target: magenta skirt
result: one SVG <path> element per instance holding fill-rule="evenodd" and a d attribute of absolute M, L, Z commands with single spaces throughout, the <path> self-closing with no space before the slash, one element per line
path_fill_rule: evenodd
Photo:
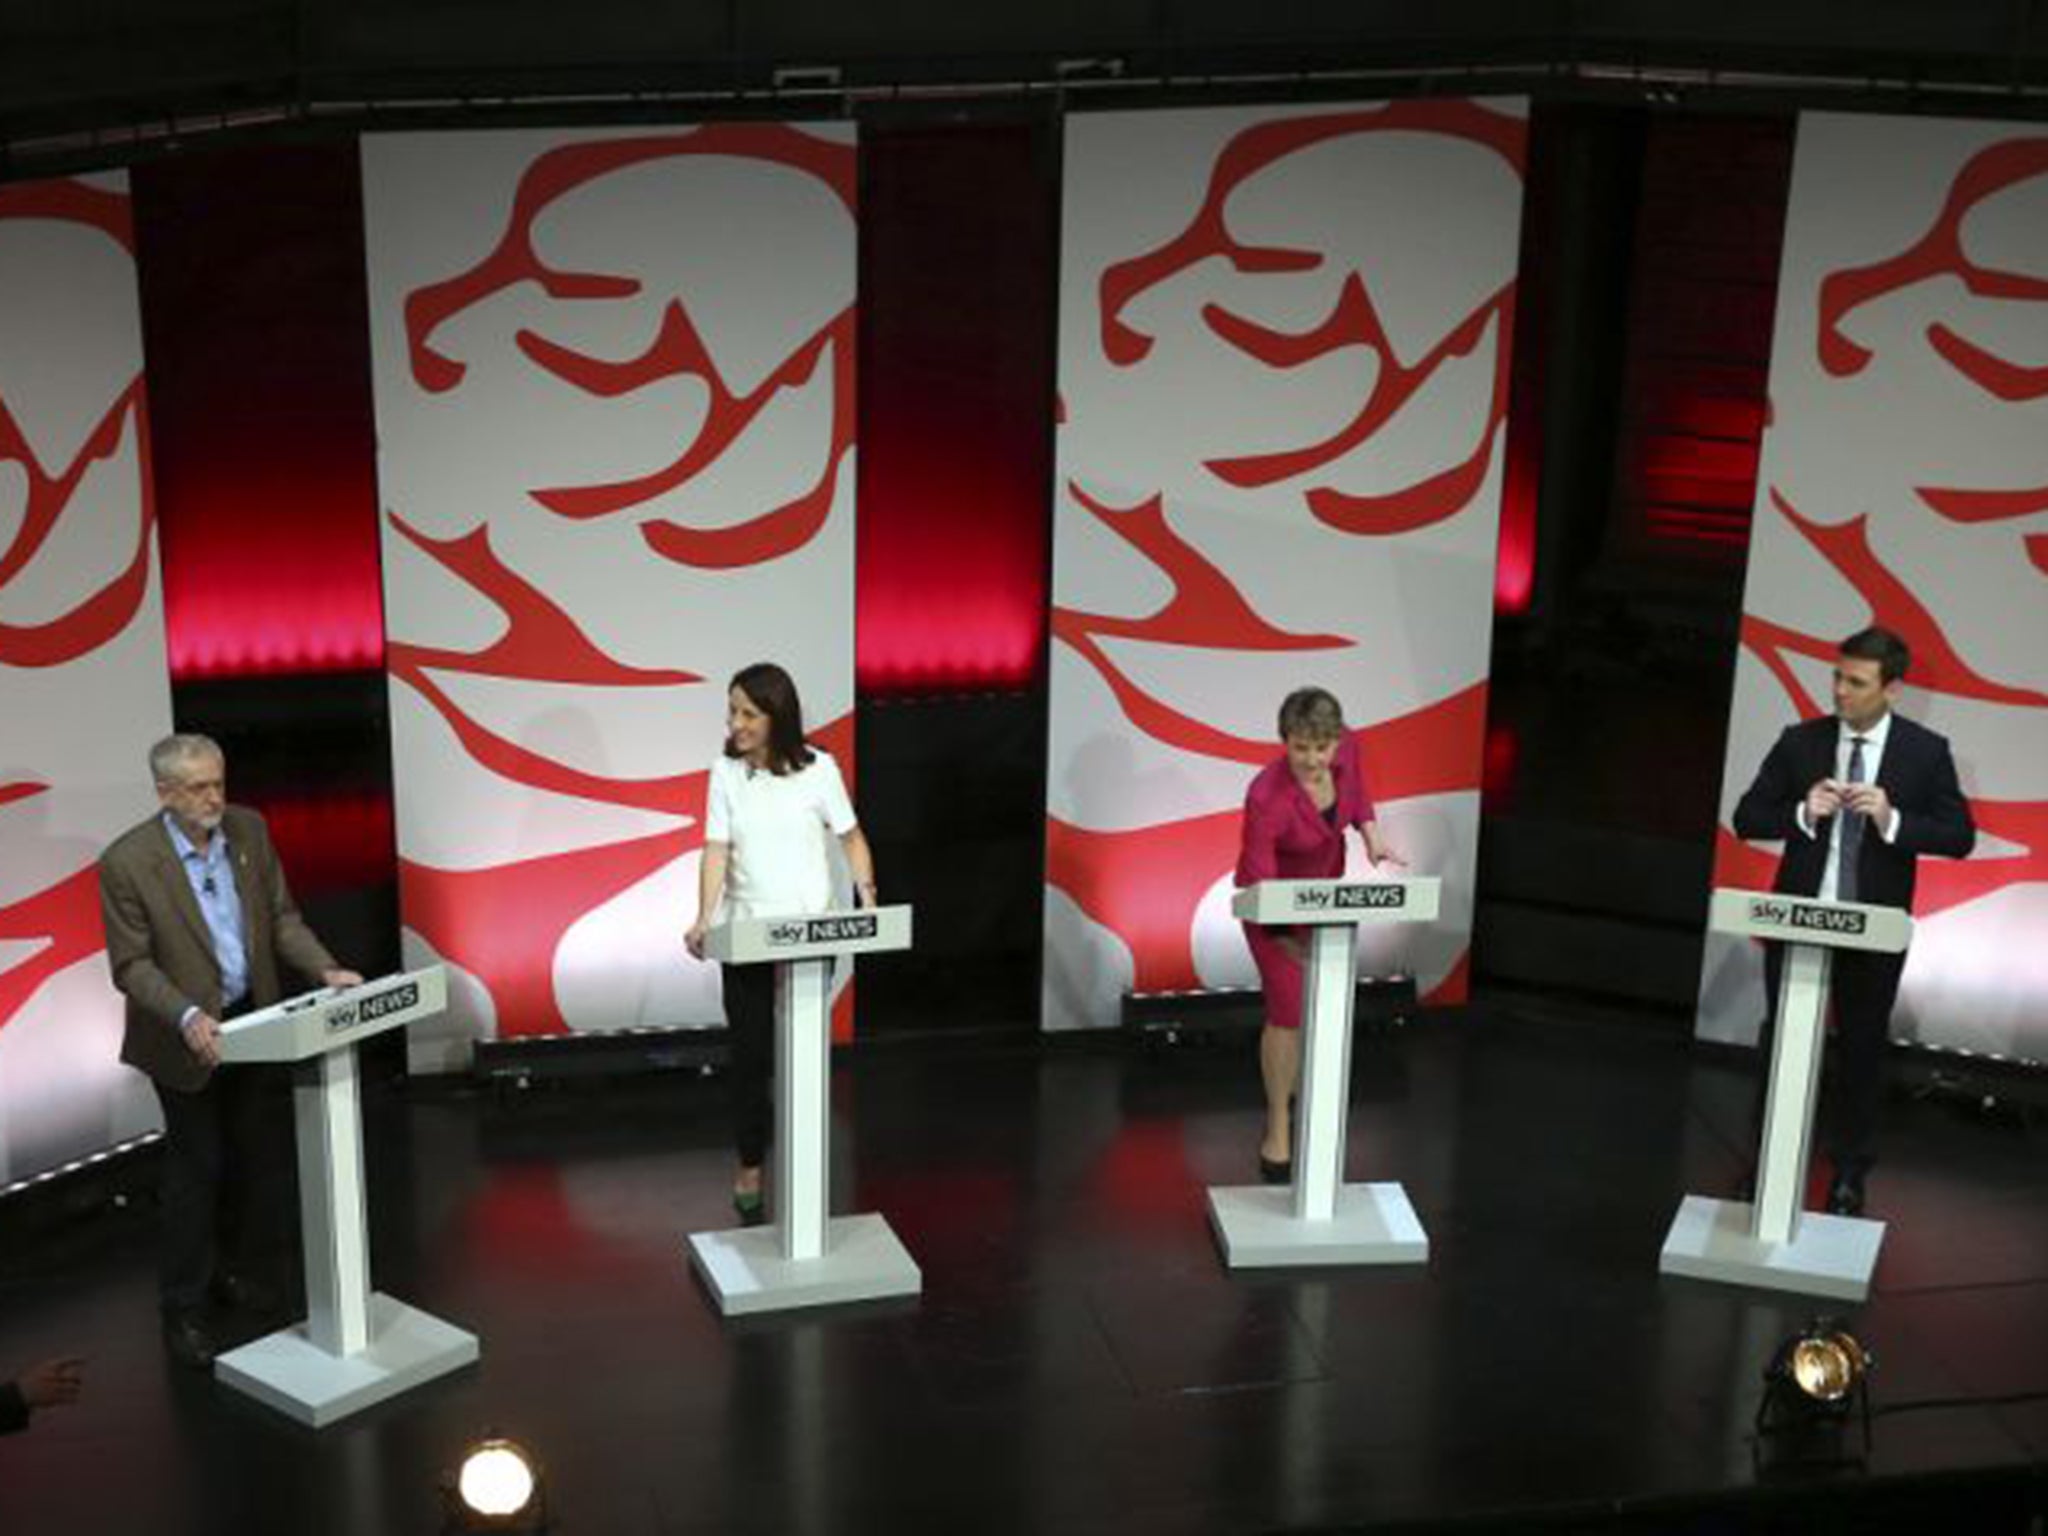
<path fill-rule="evenodd" d="M 1246 935 L 1264 992 L 1265 1021 L 1269 1027 L 1298 1030 L 1302 1021 L 1303 998 L 1303 966 L 1283 945 L 1275 931 L 1262 925 L 1244 924 Z"/>

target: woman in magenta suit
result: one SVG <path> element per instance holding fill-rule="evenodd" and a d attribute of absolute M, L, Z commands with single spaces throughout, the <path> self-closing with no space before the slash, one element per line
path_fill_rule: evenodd
<path fill-rule="evenodd" d="M 1338 701 L 1325 689 L 1310 687 L 1295 690 L 1281 704 L 1277 725 L 1286 753 L 1257 774 L 1246 794 L 1236 885 L 1243 888 L 1267 879 L 1336 879 L 1345 872 L 1344 830 L 1358 827 L 1374 864 L 1403 863 L 1380 832 L 1353 738 L 1347 730 Z M 1269 1183 L 1287 1183 L 1292 1173 L 1291 1103 L 1299 1080 L 1305 932 L 1246 923 L 1246 935 L 1264 989 L 1265 1017 L 1259 1052 L 1268 1115 L 1260 1152 L 1261 1177 Z"/>

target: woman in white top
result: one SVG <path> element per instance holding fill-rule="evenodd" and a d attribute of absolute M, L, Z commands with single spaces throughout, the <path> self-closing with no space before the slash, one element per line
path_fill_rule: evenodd
<path fill-rule="evenodd" d="M 830 754 L 806 742 L 796 687 L 781 666 L 763 662 L 741 669 L 729 684 L 726 745 L 710 771 L 697 917 L 685 934 L 689 953 L 702 959 L 705 930 L 717 918 L 776 916 L 830 910 L 836 903 L 829 841 L 836 836 L 853 877 L 858 905 L 873 906 L 876 898 L 871 852 L 857 822 L 837 765 Z M 733 1197 L 736 1210 L 750 1224 L 763 1219 L 762 1168 L 772 1122 L 773 966 L 765 964 L 723 966 L 722 987 L 729 1032 L 738 1160 Z"/>

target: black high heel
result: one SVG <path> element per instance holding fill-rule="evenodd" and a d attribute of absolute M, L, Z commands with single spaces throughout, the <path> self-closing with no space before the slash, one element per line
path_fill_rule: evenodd
<path fill-rule="evenodd" d="M 1259 1170 L 1262 1183 L 1270 1185 L 1284 1185 L 1292 1182 L 1292 1157 L 1285 1161 L 1276 1161 L 1269 1159 L 1261 1152 L 1259 1156 Z M 1288 1132 L 1290 1149 L 1297 1145 L 1296 1109 L 1298 1096 L 1290 1094 L 1288 1102 Z"/>

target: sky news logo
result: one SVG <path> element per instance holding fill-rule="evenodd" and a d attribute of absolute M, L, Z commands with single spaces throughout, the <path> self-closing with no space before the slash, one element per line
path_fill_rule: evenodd
<path fill-rule="evenodd" d="M 1406 907 L 1407 892 L 1405 885 L 1384 883 L 1348 883 L 1335 885 L 1320 885 L 1299 889 L 1294 894 L 1294 908 L 1300 911 L 1384 910 Z"/>
<path fill-rule="evenodd" d="M 388 990 L 350 1001 L 330 1010 L 326 1026 L 329 1032 L 337 1032 L 372 1023 L 416 1006 L 420 999 L 418 983 L 409 981 Z"/>
<path fill-rule="evenodd" d="M 767 931 L 767 944 L 771 947 L 790 947 L 815 943 L 827 943 L 876 938 L 879 933 L 879 919 L 871 913 L 846 916 L 790 920 L 772 924 Z"/>
<path fill-rule="evenodd" d="M 1781 899 L 1757 898 L 1749 903 L 1749 918 L 1754 923 L 1798 931 L 1851 935 L 1861 935 L 1867 931 L 1868 915 L 1864 912 L 1823 905 L 1809 905 Z"/>

